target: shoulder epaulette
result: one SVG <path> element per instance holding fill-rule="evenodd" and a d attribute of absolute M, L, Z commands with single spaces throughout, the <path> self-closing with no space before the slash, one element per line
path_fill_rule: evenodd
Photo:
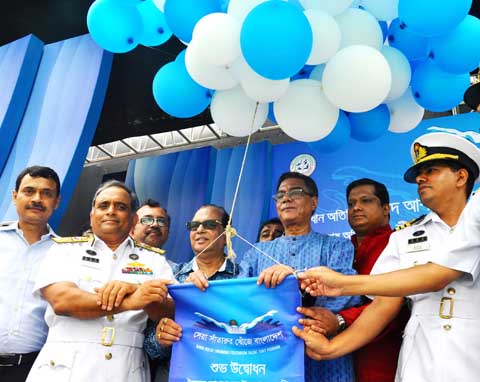
<path fill-rule="evenodd" d="M 134 242 L 135 246 L 138 247 L 152 251 L 159 254 L 164 255 L 166 251 L 162 249 L 147 245 L 147 244 L 142 243 L 135 241 Z"/>
<path fill-rule="evenodd" d="M 421 215 L 421 216 L 414 219 L 399 226 L 394 229 L 395 232 L 416 224 L 420 223 L 424 219 L 426 215 Z"/>
<path fill-rule="evenodd" d="M 52 240 L 57 243 L 59 244 L 66 243 L 74 243 L 87 242 L 89 241 L 89 237 L 52 237 Z"/>

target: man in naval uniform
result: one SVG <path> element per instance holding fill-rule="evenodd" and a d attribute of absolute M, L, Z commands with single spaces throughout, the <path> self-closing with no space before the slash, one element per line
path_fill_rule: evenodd
<path fill-rule="evenodd" d="M 479 274 L 480 250 L 462 251 L 452 250 L 461 232 L 471 219 L 467 213 L 473 211 L 470 205 L 466 208 L 468 198 L 479 175 L 480 161 L 480 151 L 473 143 L 459 136 L 443 133 L 430 133 L 416 139 L 411 149 L 414 165 L 405 172 L 405 181 L 418 184 L 418 194 L 423 204 L 432 210 L 429 214 L 391 236 L 389 243 L 377 261 L 370 276 L 345 276 L 324 268 L 316 268 L 299 275 L 304 288 L 312 294 L 339 295 L 366 294 L 386 297 L 376 297 L 372 303 L 348 329 L 330 340 L 313 330 L 293 328 L 294 333 L 305 340 L 308 355 L 316 359 L 330 359 L 354 351 L 374 338 L 397 313 L 405 295 L 412 301 L 412 314 L 405 330 L 395 381 L 410 382 L 422 382 L 435 381 L 444 382 L 475 381 L 480 373 L 480 338 L 478 330 L 480 311 L 480 287 Z M 478 221 L 476 231 L 478 235 Z"/>
<path fill-rule="evenodd" d="M 172 272 L 164 257 L 159 255 L 155 249 L 136 242 L 128 235 L 137 218 L 135 211 L 136 198 L 122 182 L 110 181 L 100 186 L 94 197 L 90 217 L 93 235 L 87 238 L 69 238 L 59 239 L 49 252 L 39 271 L 33 291 L 42 295 L 49 303 L 45 316 L 49 331 L 46 343 L 35 362 L 28 377 L 27 381 L 69 381 L 74 382 L 97 381 L 150 381 L 149 371 L 143 349 L 143 334 L 148 316 L 155 320 L 169 312 L 172 300 L 167 299 L 167 285 L 174 280 Z"/>

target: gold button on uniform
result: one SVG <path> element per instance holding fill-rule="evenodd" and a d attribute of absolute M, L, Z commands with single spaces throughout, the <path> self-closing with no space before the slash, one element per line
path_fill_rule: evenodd
<path fill-rule="evenodd" d="M 55 365 L 55 364 L 54 360 L 50 360 L 50 366 L 54 367 Z"/>
<path fill-rule="evenodd" d="M 418 265 L 418 261 L 414 261 L 413 264 L 413 266 L 417 266 Z"/>
<path fill-rule="evenodd" d="M 110 322 L 114 320 L 114 315 L 109 315 L 106 317 L 109 322 L 110 320 Z"/>
<path fill-rule="evenodd" d="M 448 331 L 451 330 L 452 326 L 448 324 L 444 324 L 446 325 L 443 325 L 444 330 Z"/>
<path fill-rule="evenodd" d="M 454 295 L 456 292 L 457 291 L 453 288 L 451 287 L 447 289 L 447 293 L 450 295 Z"/>
<path fill-rule="evenodd" d="M 110 353 L 106 353 L 105 355 L 105 359 L 108 360 L 112 359 L 112 354 Z"/>

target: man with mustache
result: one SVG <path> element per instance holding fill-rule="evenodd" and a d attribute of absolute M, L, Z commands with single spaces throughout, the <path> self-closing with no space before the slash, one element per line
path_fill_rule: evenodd
<path fill-rule="evenodd" d="M 94 380 L 101 381 L 150 381 L 147 359 L 143 351 L 144 331 L 148 316 L 156 321 L 160 317 L 173 311 L 173 302 L 167 298 L 167 285 L 174 281 L 172 271 L 165 258 L 141 244 L 135 242 L 128 234 L 136 221 L 136 197 L 126 185 L 118 181 L 110 181 L 101 185 L 94 195 L 90 216 L 93 235 L 88 237 L 61 238 L 49 251 L 38 273 L 34 288 L 35 295 L 41 295 L 49 303 L 45 316 L 49 329 L 47 340 L 32 368 L 27 380 L 40 382 L 57 380 L 79 382 Z"/>
<path fill-rule="evenodd" d="M 315 359 L 332 359 L 355 350 L 367 343 L 377 335 L 397 313 L 403 302 L 403 296 L 409 297 L 412 303 L 412 314 L 405 330 L 396 376 L 397 382 L 460 381 L 475 381 L 479 374 L 480 338 L 478 334 L 480 298 L 479 288 L 480 254 L 477 247 L 472 250 L 461 250 L 463 237 L 457 250 L 451 250 L 464 235 L 471 220 L 473 205 L 467 205 L 467 200 L 479 175 L 480 167 L 480 151 L 476 145 L 460 136 L 444 133 L 430 133 L 417 138 L 412 145 L 411 152 L 414 165 L 407 170 L 403 178 L 408 182 L 417 183 L 420 200 L 432 212 L 390 236 L 389 243 L 376 262 L 371 275 L 345 276 L 323 267 L 315 268 L 299 275 L 303 288 L 315 295 L 341 295 L 364 294 L 377 296 L 350 327 L 339 335 L 330 340 L 310 328 L 303 330 L 292 328 L 295 334 L 304 339 L 308 354 Z M 478 219 L 472 230 L 478 235 Z"/>
<path fill-rule="evenodd" d="M 44 319 L 44 315 L 47 305 L 40 297 L 32 295 L 33 284 L 41 262 L 53 243 L 50 239 L 56 235 L 47 223 L 60 201 L 60 183 L 58 175 L 51 168 L 40 166 L 32 166 L 25 169 L 17 176 L 13 198 L 19 220 L 0 227 L 0 249 L 1 254 L 0 269 L 0 331 L 0 381 L 24 382 L 38 353 L 46 340 L 48 329 Z"/>
<path fill-rule="evenodd" d="M 154 248 L 161 249 L 168 239 L 170 223 L 170 217 L 165 209 L 160 206 L 159 202 L 149 198 L 137 211 L 138 221 L 136 225 L 132 228 L 131 235 L 136 241 L 147 245 Z M 163 253 L 165 251 L 158 251 Z"/>

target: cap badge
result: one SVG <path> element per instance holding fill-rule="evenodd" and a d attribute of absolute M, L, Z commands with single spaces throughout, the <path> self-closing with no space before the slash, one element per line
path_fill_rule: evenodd
<path fill-rule="evenodd" d="M 420 143 L 416 142 L 415 142 L 414 146 L 415 162 L 416 163 L 420 162 L 420 161 L 428 155 L 428 149 L 426 146 L 422 146 Z"/>

